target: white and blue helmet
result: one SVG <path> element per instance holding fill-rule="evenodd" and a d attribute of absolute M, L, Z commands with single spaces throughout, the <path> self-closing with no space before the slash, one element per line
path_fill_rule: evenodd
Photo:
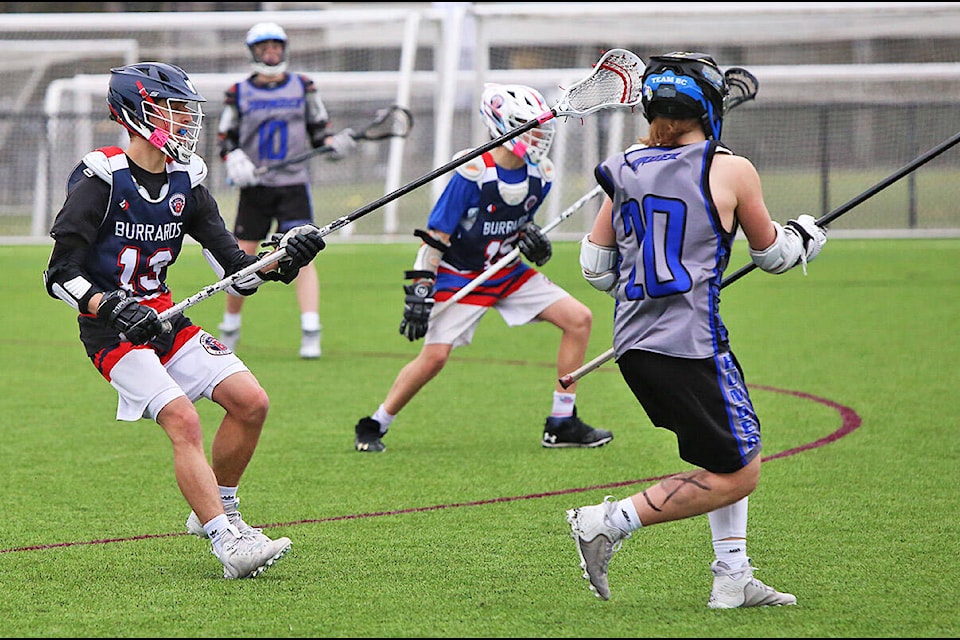
<path fill-rule="evenodd" d="M 275 23 L 269 22 L 255 24 L 247 33 L 245 41 L 251 55 L 251 66 L 255 72 L 267 75 L 279 75 L 286 71 L 287 67 L 286 54 L 286 48 L 288 40 L 287 35 L 282 27 Z M 260 60 L 254 49 L 254 45 L 266 41 L 277 41 L 282 44 L 283 50 L 280 60 L 277 64 L 269 65 Z"/>

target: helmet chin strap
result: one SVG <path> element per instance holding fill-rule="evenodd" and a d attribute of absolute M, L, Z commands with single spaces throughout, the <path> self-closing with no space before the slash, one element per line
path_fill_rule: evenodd
<path fill-rule="evenodd" d="M 286 70 L 288 65 L 286 61 L 282 61 L 275 65 L 267 65 L 261 62 L 252 62 L 251 66 L 255 73 L 266 75 L 278 75 L 283 74 Z"/>

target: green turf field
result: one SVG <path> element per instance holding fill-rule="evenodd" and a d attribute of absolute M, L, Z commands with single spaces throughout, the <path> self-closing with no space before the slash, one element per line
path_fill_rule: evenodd
<path fill-rule="evenodd" d="M 183 532 L 188 508 L 174 483 L 170 442 L 154 422 L 116 423 L 116 395 L 83 356 L 73 310 L 44 294 L 41 278 L 49 246 L 0 247 L 2 395 L 0 453 L 0 634 L 7 637 L 949 637 L 960 636 L 960 499 L 960 417 L 960 240 L 831 240 L 804 277 L 799 268 L 779 277 L 755 271 L 724 289 L 722 311 L 761 418 L 765 442 L 763 476 L 751 502 L 748 550 L 763 581 L 799 597 L 795 608 L 709 611 L 712 550 L 705 516 L 636 532 L 611 561 L 611 601 L 595 599 L 582 578 L 564 510 L 635 492 L 657 477 L 684 470 L 671 434 L 650 426 L 612 363 L 584 377 L 578 389 L 578 412 L 588 423 L 614 431 L 614 442 L 598 450 L 546 450 L 538 444 L 556 373 L 553 364 L 559 332 L 549 325 L 508 329 L 494 312 L 484 319 L 472 346 L 456 351 L 446 370 L 401 413 L 387 437 L 384 455 L 355 453 L 352 426 L 377 408 L 399 369 L 420 349 L 399 335 L 402 273 L 410 265 L 416 246 L 339 244 L 332 238 L 320 257 L 323 358 L 301 362 L 294 288 L 268 285 L 246 304 L 240 353 L 270 394 L 272 406 L 261 444 L 240 488 L 245 519 L 272 536 L 290 536 L 294 548 L 283 560 L 256 580 L 227 581 L 206 543 Z M 589 358 L 610 347 L 611 300 L 590 288 L 579 275 L 576 242 L 559 242 L 543 271 L 593 308 L 595 320 Z M 170 275 L 177 301 L 215 280 L 195 246 L 188 246 Z M 193 321 L 214 330 L 223 309 L 223 293 L 187 310 Z M 209 444 L 220 415 L 219 406 L 199 403 Z M 744 243 L 738 242 L 729 273 L 748 262 Z"/>

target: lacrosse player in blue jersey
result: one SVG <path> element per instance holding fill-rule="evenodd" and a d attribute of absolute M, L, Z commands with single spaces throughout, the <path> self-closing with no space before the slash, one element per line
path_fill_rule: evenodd
<path fill-rule="evenodd" d="M 106 147 L 87 153 L 68 179 L 68 195 L 49 232 L 55 242 L 44 279 L 48 294 L 69 304 L 79 315 L 80 339 L 93 365 L 118 392 L 117 420 L 133 422 L 145 418 L 158 422 L 172 442 L 176 483 L 192 510 L 186 522 L 188 531 L 211 541 L 213 554 L 221 561 L 225 579 L 256 577 L 292 547 L 288 537 L 273 540 L 245 522 L 238 509 L 237 487 L 258 443 L 269 406 L 269 398 L 253 374 L 232 351 L 180 313 L 163 322 L 157 314 L 174 306 L 166 279 L 168 267 L 176 261 L 186 235 L 196 239 L 219 277 L 236 273 L 259 259 L 242 251 L 226 228 L 211 193 L 202 184 L 208 168 L 195 152 L 203 116 L 200 103 L 205 101 L 180 67 L 156 62 L 145 62 L 112 69 L 107 97 L 110 117 L 129 131 L 129 148 Z M 279 263 L 235 282 L 234 292 L 250 296 L 266 280 L 288 282 L 325 247 L 318 228 L 308 225 L 291 230 L 280 241 L 287 254 Z M 204 396 L 226 410 L 211 447 L 212 464 L 207 462 L 199 415 L 193 403 Z"/>
<path fill-rule="evenodd" d="M 427 229 L 415 231 L 422 241 L 411 271 L 406 271 L 405 306 L 399 332 L 411 341 L 424 338 L 424 344 L 418 356 L 400 371 L 381 406 L 370 416 L 362 418 L 355 427 L 355 449 L 361 452 L 384 452 L 383 437 L 400 410 L 443 369 L 453 348 L 469 345 L 482 318 L 493 307 L 510 327 L 546 320 L 562 331 L 556 366 L 560 374 L 583 364 L 592 325 L 591 310 L 518 257 L 444 312 L 435 314 L 434 303 L 447 300 L 517 246 L 525 258 L 541 267 L 553 255 L 550 240 L 534 221 L 534 215 L 551 189 L 554 168 L 547 156 L 554 136 L 554 122 L 544 123 L 458 168 L 428 217 Z M 494 139 L 549 111 L 541 94 L 528 86 L 488 84 L 482 95 L 480 107 L 482 118 Z M 577 416 L 575 387 L 564 389 L 556 383 L 550 417 L 546 419 L 541 441 L 543 447 L 599 447 L 613 440 L 611 432 L 589 427 Z"/>
<path fill-rule="evenodd" d="M 615 297 L 614 348 L 621 374 L 654 425 L 675 432 L 681 459 L 699 468 L 669 477 L 629 497 L 569 510 L 566 515 L 589 587 L 604 601 L 610 597 L 607 573 L 610 558 L 634 530 L 707 513 L 716 560 L 712 563 L 713 585 L 707 606 L 717 609 L 796 604 L 794 595 L 779 592 L 755 578 L 746 545 L 748 498 L 760 480 L 761 429 L 739 363 L 730 348 L 727 331 L 719 315 L 720 288 L 738 226 L 745 232 L 754 265 L 775 275 L 815 259 L 827 240 L 824 232 L 808 214 L 782 225 L 772 221 L 764 202 L 758 173 L 750 160 L 734 154 L 719 141 L 728 84 L 712 57 L 701 53 L 677 52 L 650 58 L 643 77 L 643 110 L 651 129 L 641 143 L 606 159 L 594 170 L 598 182 L 607 194 L 590 233 L 582 239 L 580 260 L 583 274 L 591 285 Z"/>
<path fill-rule="evenodd" d="M 313 148 L 326 146 L 334 150 L 329 159 L 341 159 L 357 147 L 350 128 L 332 135 L 329 129 L 329 115 L 312 80 L 303 74 L 288 73 L 286 57 L 288 38 L 283 28 L 275 23 L 265 22 L 249 28 L 245 41 L 250 53 L 253 74 L 227 89 L 218 132 L 220 155 L 224 162 L 228 183 L 239 188 L 238 209 L 233 231 L 244 251 L 255 254 L 259 243 L 267 237 L 275 220 L 278 234 L 314 220 L 308 161 L 273 167 Z M 321 357 L 321 325 L 319 315 L 319 278 L 313 263 L 303 266 L 295 284 L 300 316 L 301 338 L 300 357 L 307 360 Z M 219 325 L 221 341 L 235 351 L 240 339 L 244 297 L 227 294 L 223 322 Z"/>

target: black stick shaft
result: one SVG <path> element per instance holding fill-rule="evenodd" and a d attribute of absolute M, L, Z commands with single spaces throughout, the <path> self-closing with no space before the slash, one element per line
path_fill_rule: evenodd
<path fill-rule="evenodd" d="M 960 142 L 960 131 L 931 149 L 919 156 L 900 169 L 850 200 L 816 220 L 817 226 L 825 226 L 904 177 L 956 145 Z M 745 265 L 729 276 L 721 284 L 722 288 L 739 279 L 756 268 L 756 264 L 752 263 Z"/>
<path fill-rule="evenodd" d="M 960 142 L 960 131 L 931 149 L 919 156 L 900 169 L 862 193 L 815 221 L 818 226 L 824 226 L 852 209 L 889 186 L 951 148 Z M 592 371 L 597 369 L 615 356 L 612 348 L 578 369 L 559 378 L 559 383 L 565 389 Z M 721 288 L 725 287 L 741 278 L 755 269 L 756 265 L 752 262 L 745 265 L 722 281 Z"/>

